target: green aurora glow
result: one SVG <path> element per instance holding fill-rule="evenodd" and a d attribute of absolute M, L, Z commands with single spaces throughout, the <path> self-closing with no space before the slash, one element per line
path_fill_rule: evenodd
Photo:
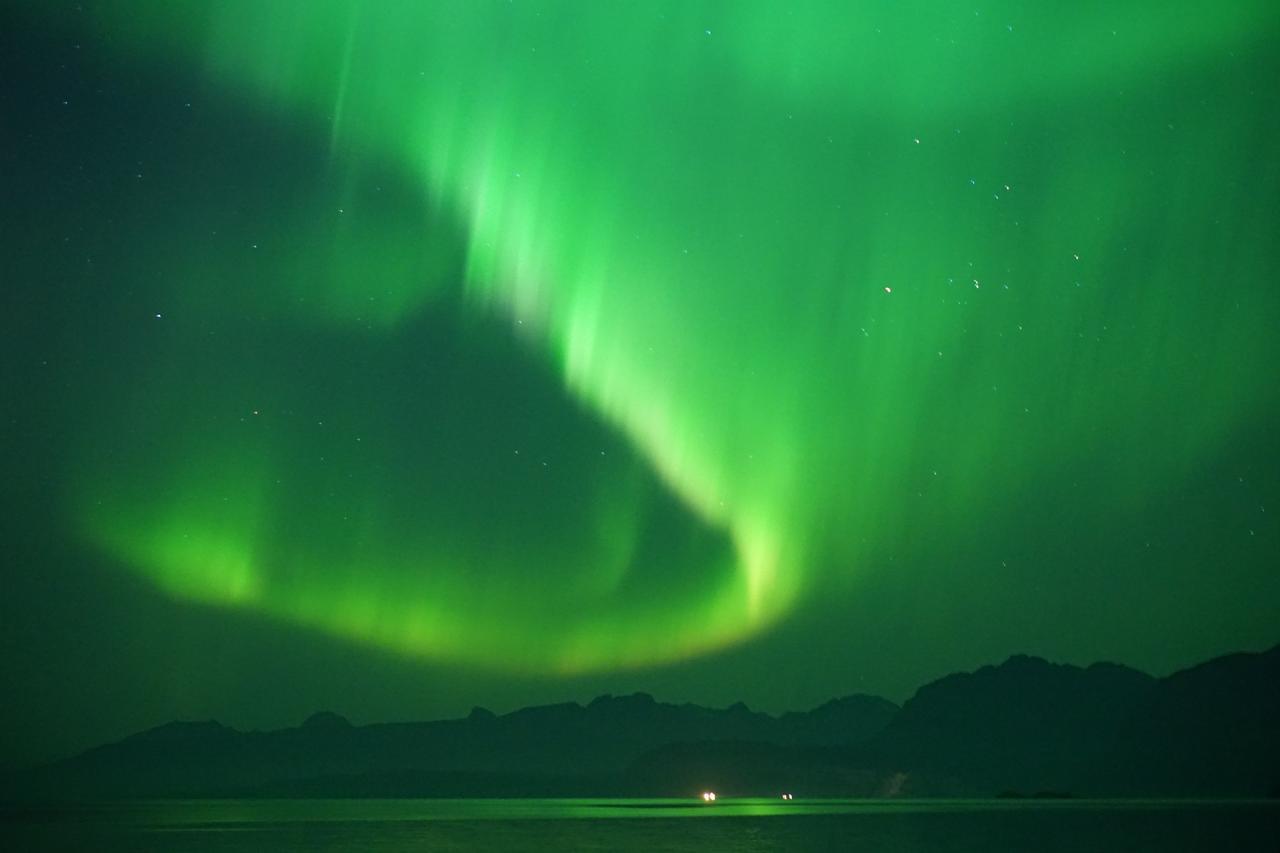
<path fill-rule="evenodd" d="M 399 652 L 525 672 L 579 673 L 680 659 L 756 636 L 818 594 L 857 593 L 863 566 L 892 543 L 901 559 L 982 539 L 1031 496 L 1088 468 L 1090 512 L 1121 519 L 1142 513 L 1275 407 L 1277 361 L 1276 120 L 1223 57 L 1263 57 L 1280 32 L 1280 8 L 1272 2 L 1076 3 L 1068 16 L 1003 1 L 972 8 L 937 2 L 419 3 L 244 1 L 197 6 L 154 1 L 103 6 L 93 26 L 120 51 L 152 69 L 194 62 L 212 85 L 263 113 L 308 128 L 326 154 L 311 196 L 262 201 L 271 223 L 214 251 L 171 241 L 143 250 L 169 281 L 162 324 L 198 316 L 208 336 L 165 332 L 120 393 L 102 394 L 76 456 L 75 515 L 90 541 L 174 596 L 255 611 Z M 239 202 L 211 194 L 191 202 L 211 221 Z M 1224 186 L 1235 187 L 1235 210 L 1214 209 Z"/>

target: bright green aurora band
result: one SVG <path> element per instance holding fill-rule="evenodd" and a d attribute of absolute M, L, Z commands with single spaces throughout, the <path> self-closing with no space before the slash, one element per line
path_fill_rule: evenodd
<path fill-rule="evenodd" d="M 852 580 L 876 543 L 971 540 L 1045 481 L 1086 463 L 1100 473 L 1094 501 L 1121 515 L 1145 504 L 1223 444 L 1270 394 L 1276 347 L 1277 293 L 1249 276 L 1277 263 L 1268 215 L 1217 226 L 1211 200 L 1222 185 L 1257 186 L 1258 208 L 1275 201 L 1274 126 L 1214 63 L 1263 51 L 1280 30 L 1274 1 L 1069 4 L 902 2 L 396 2 L 236 0 L 198 5 L 157 1 L 103 5 L 94 25 L 133 62 L 196 62 L 222 93 L 322 136 L 337 192 L 280 204 L 278 221 L 238 252 L 258 266 L 254 284 L 178 246 L 167 314 L 200 314 L 214 332 L 244 334 L 241 370 L 207 359 L 201 342 L 175 334 L 158 363 L 94 418 L 77 505 L 88 537 L 171 595 L 260 613 L 400 652 L 527 672 L 579 672 L 672 661 L 746 639 L 786 617 L 808 594 Z M 399 218 L 369 199 L 387 187 L 419 215 Z M 318 374 L 308 366 L 350 358 L 349 373 Z M 435 368 L 412 364 L 414 346 L 435 347 Z M 266 353 L 273 336 L 294 342 L 291 359 Z"/>

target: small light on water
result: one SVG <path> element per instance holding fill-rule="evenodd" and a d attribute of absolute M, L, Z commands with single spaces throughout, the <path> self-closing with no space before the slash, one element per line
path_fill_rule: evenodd
<path fill-rule="evenodd" d="M 716 793 L 708 791 L 702 793 L 702 799 L 707 802 L 712 802 L 716 800 Z"/>
<path fill-rule="evenodd" d="M 793 800 L 793 795 L 789 793 L 783 793 L 780 798 L 786 801 L 790 801 Z"/>

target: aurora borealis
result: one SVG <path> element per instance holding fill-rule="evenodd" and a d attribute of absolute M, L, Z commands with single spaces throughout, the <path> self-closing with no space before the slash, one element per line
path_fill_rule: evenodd
<path fill-rule="evenodd" d="M 274 631 L 414 672 L 464 672 L 469 690 L 512 679 L 552 695 L 624 681 L 772 704 L 860 689 L 890 692 L 945 669 L 1020 650 L 1165 667 L 1237 647 L 1272 643 L 1280 614 L 1275 498 L 1280 257 L 1274 2 L 1077 3 L 1066 13 L 1013 3 L 501 2 L 137 2 L 22 10 L 20 32 L 80 58 L 47 78 L 35 50 L 12 62 L 47 87 L 5 101 L 24 122 L 19 200 L 5 216 L 17 283 L 5 379 L 12 461 L 34 483 L 5 500 L 15 539 L 75 543 L 65 572 L 142 581 L 111 599 L 121 621 L 133 620 L 130 596 L 157 596 L 147 607 L 225 625 L 254 617 L 241 658 L 268 656 Z M 5 609 L 12 648 L 67 608 L 27 579 Z M 60 84 L 99 104 L 71 134 Z M 187 674 L 164 708 L 215 691 Z M 315 674 L 310 696 L 343 689 Z"/>

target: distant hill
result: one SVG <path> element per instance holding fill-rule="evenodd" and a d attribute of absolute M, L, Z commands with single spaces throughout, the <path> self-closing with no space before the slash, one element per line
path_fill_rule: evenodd
<path fill-rule="evenodd" d="M 211 722 L 174 722 L 10 778 L 7 788 L 25 798 L 280 796 L 689 796 L 708 788 L 731 795 L 864 796 L 970 796 L 1068 794 L 1079 796 L 1273 796 L 1280 793 L 1280 646 L 1263 653 L 1227 655 L 1159 680 L 1120 665 L 1103 663 L 1081 668 L 1024 656 L 926 684 L 901 708 L 881 698 L 861 695 L 834 700 L 810 711 L 771 716 L 737 704 L 725 709 L 663 703 L 641 694 L 527 708 L 499 716 L 479 707 L 460 720 L 354 726 L 334 713 L 316 713 L 297 728 L 245 733 Z"/>
<path fill-rule="evenodd" d="M 1225 796 L 1280 796 L 1280 646 L 1259 654 L 1232 654 L 1176 673 L 1160 681 L 1132 707 L 1093 771 L 1094 789 L 1103 794 L 1142 792 L 1173 796 L 1188 796 L 1207 792 Z"/>
<path fill-rule="evenodd" d="M 949 779 L 966 793 L 1078 789 L 1105 746 L 1157 682 L 1151 676 L 1123 666 L 1101 663 L 1085 668 L 1050 663 L 1037 657 L 1013 656 L 999 666 L 986 666 L 972 673 L 953 674 L 920 688 L 863 754 L 872 763 Z"/>
<path fill-rule="evenodd" d="M 477 796 L 618 794 L 640 790 L 626 771 L 636 759 L 673 741 L 750 741 L 792 746 L 864 743 L 884 728 L 899 707 L 879 697 L 854 696 L 832 701 L 808 713 L 790 713 L 777 717 L 752 711 L 740 703 L 723 710 L 658 702 L 645 693 L 626 696 L 601 696 L 584 706 L 574 703 L 530 707 L 499 716 L 478 707 L 462 720 L 353 726 L 335 713 L 316 713 L 297 728 L 268 732 L 241 732 L 213 722 L 172 722 L 33 771 L 17 782 L 16 789 L 32 795 L 65 798 L 195 796 Z"/>
<path fill-rule="evenodd" d="M 1001 665 L 948 676 L 921 688 L 892 721 L 857 754 L 858 763 L 904 774 L 904 792 L 967 794 L 1056 791 L 1085 796 L 1276 796 L 1280 782 L 1280 648 L 1264 652 L 1223 656 L 1159 679 L 1116 664 L 1095 664 L 1087 668 L 1053 664 L 1038 658 L 1015 655 Z"/>

